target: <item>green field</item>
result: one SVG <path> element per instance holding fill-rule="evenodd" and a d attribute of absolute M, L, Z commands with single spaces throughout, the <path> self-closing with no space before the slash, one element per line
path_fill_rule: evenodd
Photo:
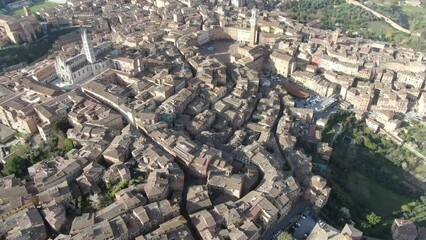
<path fill-rule="evenodd" d="M 409 189 L 410 185 L 406 184 L 408 178 L 407 173 L 396 167 L 389 161 L 371 152 L 362 146 L 347 145 L 341 142 L 334 143 L 334 151 L 329 166 L 329 171 L 327 175 L 328 184 L 333 189 L 327 206 L 322 210 L 328 219 L 334 219 L 333 226 L 342 227 L 347 222 L 353 222 L 357 228 L 372 236 L 382 238 L 388 237 L 390 225 L 395 217 L 393 213 L 399 211 L 403 205 L 413 201 L 420 195 L 421 189 L 418 194 Z M 382 218 L 381 224 L 375 226 L 366 226 L 366 215 L 372 211 Z M 349 209 L 351 217 L 345 221 L 339 220 L 341 217 L 339 213 L 342 207 Z"/>
<path fill-rule="evenodd" d="M 332 126 L 340 123 L 348 129 L 334 142 L 332 155 L 326 176 L 329 185 L 332 189 L 329 201 L 321 213 L 322 217 L 336 227 L 341 228 L 346 223 L 351 223 L 368 235 L 381 238 L 388 238 L 390 233 L 390 226 L 394 218 L 401 217 L 401 206 L 417 200 L 424 191 L 424 184 L 415 178 L 402 168 L 403 162 L 408 164 L 407 170 L 414 168 L 416 157 L 409 152 L 367 129 L 365 125 L 355 121 L 350 116 L 341 114 L 330 120 L 326 130 L 331 132 Z M 373 226 L 369 224 L 366 216 L 372 212 L 381 217 L 381 222 Z M 351 216 L 342 216 L 342 209 L 347 209 Z M 354 144 L 348 143 L 351 141 L 343 141 L 344 137 L 353 139 Z"/>
<path fill-rule="evenodd" d="M 378 39 L 390 42 L 397 42 L 402 46 L 407 46 L 411 44 L 412 44 L 412 42 L 420 41 L 419 37 L 415 36 L 410 36 L 410 35 L 400 31 L 396 30 L 390 26 L 390 25 L 383 21 L 374 21 L 367 24 L 367 28 L 365 33 L 366 37 L 373 39 Z M 422 46 L 417 49 L 422 49 Z"/>
<path fill-rule="evenodd" d="M 42 8 L 53 7 L 58 5 L 57 3 L 49 2 L 41 2 L 43 3 L 39 3 L 32 6 L 30 8 L 32 12 L 37 12 L 41 10 Z M 14 16 L 23 16 L 24 14 L 24 12 L 22 8 L 11 13 L 10 14 Z"/>
<path fill-rule="evenodd" d="M 380 216 L 387 220 L 393 220 L 392 212 L 399 210 L 402 205 L 406 204 L 411 201 L 411 199 L 395 193 L 381 186 L 357 171 L 349 172 L 348 179 L 348 183 L 347 185 L 350 190 L 350 194 L 356 202 L 358 202 L 372 209 Z"/>
<path fill-rule="evenodd" d="M 390 25 L 385 22 L 381 21 L 372 21 L 367 24 L 367 31 L 372 34 L 378 36 L 380 35 L 385 36 L 387 32 L 392 31 L 393 29 Z"/>

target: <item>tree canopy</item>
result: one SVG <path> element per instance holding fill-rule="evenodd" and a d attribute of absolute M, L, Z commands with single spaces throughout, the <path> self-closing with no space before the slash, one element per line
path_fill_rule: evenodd
<path fill-rule="evenodd" d="M 5 166 L 3 171 L 7 174 L 15 174 L 15 176 L 20 177 L 21 177 L 26 174 L 27 170 L 27 169 L 31 164 L 29 160 L 28 159 L 17 156 L 6 162 Z"/>
<path fill-rule="evenodd" d="M 419 200 L 408 203 L 402 206 L 401 207 L 401 211 L 397 214 L 402 216 L 402 218 L 411 220 L 417 223 L 422 226 L 426 226 L 426 195 L 422 196 L 421 196 Z"/>
<path fill-rule="evenodd" d="M 371 212 L 372 213 L 368 214 L 366 218 L 367 218 L 368 223 L 372 226 L 376 225 L 381 222 L 381 217 L 376 214 L 377 213 Z"/>
<path fill-rule="evenodd" d="M 65 140 L 64 138 L 63 144 L 63 148 L 66 154 L 67 151 L 68 152 L 74 148 L 74 146 L 72 140 L 71 140 L 67 138 Z"/>

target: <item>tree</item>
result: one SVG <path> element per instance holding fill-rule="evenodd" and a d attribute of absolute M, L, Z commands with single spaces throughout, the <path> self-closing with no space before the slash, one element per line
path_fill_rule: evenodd
<path fill-rule="evenodd" d="M 84 200 L 82 196 L 79 196 L 77 200 L 77 207 L 81 209 L 82 207 L 83 209 L 84 201 Z"/>
<path fill-rule="evenodd" d="M 21 155 L 27 154 L 31 149 L 30 145 L 27 143 L 21 143 L 23 144 L 12 145 L 10 148 L 10 152 L 15 152 L 15 151 L 19 153 Z"/>
<path fill-rule="evenodd" d="M 112 184 L 111 182 L 107 182 L 105 185 L 106 188 L 109 192 L 110 188 L 111 190 Z"/>
<path fill-rule="evenodd" d="M 19 157 L 15 157 L 8 161 L 6 163 L 3 171 L 7 174 L 14 174 L 18 177 L 22 177 L 26 172 L 27 168 L 31 165 L 30 164 L 29 160 L 18 156 Z"/>
<path fill-rule="evenodd" d="M 406 205 L 402 205 L 401 208 L 402 211 L 405 212 L 409 212 L 411 210 L 410 206 Z"/>
<path fill-rule="evenodd" d="M 47 143 L 48 151 L 51 152 L 55 150 L 56 150 L 58 143 L 58 137 L 56 136 L 49 136 L 47 140 Z"/>
<path fill-rule="evenodd" d="M 351 218 L 350 210 L 349 209 L 345 207 L 341 207 L 339 211 L 339 217 L 340 215 L 343 219 L 348 220 Z"/>
<path fill-rule="evenodd" d="M 402 211 L 400 213 L 404 219 L 408 219 L 419 223 L 423 223 L 426 222 L 426 195 L 420 197 L 420 199 L 409 203 L 400 207 Z"/>
<path fill-rule="evenodd" d="M 94 195 L 90 195 L 89 198 L 88 198 L 91 203 L 91 204 L 94 209 L 98 209 L 101 203 L 101 200 L 98 194 L 96 192 Z"/>
<path fill-rule="evenodd" d="M 55 135 L 65 136 L 67 130 L 71 128 L 71 125 L 67 122 L 58 122 L 54 124 L 52 128 Z"/>
<path fill-rule="evenodd" d="M 373 212 L 372 212 L 366 216 L 368 223 L 372 226 L 376 225 L 381 222 L 381 217 L 376 214 Z"/>
<path fill-rule="evenodd" d="M 34 147 L 36 148 L 32 148 L 30 152 L 28 154 L 28 158 L 32 164 L 34 164 L 41 160 L 41 159 L 43 156 L 43 154 L 40 147 Z"/>
<path fill-rule="evenodd" d="M 65 140 L 64 138 L 63 145 L 63 149 L 65 153 L 66 153 L 73 149 L 74 146 L 72 140 L 71 140 L 67 138 Z"/>
<path fill-rule="evenodd" d="M 386 40 L 391 42 L 393 39 L 393 31 L 392 30 L 388 30 L 385 35 Z"/>
<path fill-rule="evenodd" d="M 110 196 L 113 197 L 114 197 L 116 193 L 125 188 L 127 188 L 128 184 L 128 181 L 124 179 L 119 182 L 119 183 L 115 185 L 110 193 Z"/>
<path fill-rule="evenodd" d="M 278 234 L 277 240 L 291 240 L 293 239 L 291 234 L 287 232 L 282 232 L 279 236 Z"/>

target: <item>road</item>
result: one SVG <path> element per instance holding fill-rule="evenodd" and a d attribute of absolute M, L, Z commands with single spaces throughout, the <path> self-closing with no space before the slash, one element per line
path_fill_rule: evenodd
<path fill-rule="evenodd" d="M 276 224 L 272 226 L 264 233 L 262 235 L 260 239 L 265 239 L 272 240 L 274 235 L 278 232 L 282 230 L 286 230 L 301 213 L 302 213 L 309 208 L 308 207 L 307 203 L 301 200 L 299 200 L 291 209 L 287 216 L 282 219 Z"/>
<path fill-rule="evenodd" d="M 411 146 L 405 143 L 402 146 L 404 147 L 416 155 L 421 158 L 425 161 L 426 161 L 426 157 Z"/>
<path fill-rule="evenodd" d="M 340 135 L 342 133 L 346 130 L 346 128 L 341 126 L 342 125 L 338 124 L 337 127 L 338 128 L 331 142 L 330 147 L 332 147 L 334 142 Z"/>

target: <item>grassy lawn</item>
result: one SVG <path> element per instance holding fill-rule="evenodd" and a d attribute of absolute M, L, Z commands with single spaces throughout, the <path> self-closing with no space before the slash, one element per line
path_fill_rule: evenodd
<path fill-rule="evenodd" d="M 391 27 L 390 25 L 383 21 L 373 21 L 368 23 L 365 32 L 367 38 L 383 40 L 384 41 L 392 42 L 397 45 L 415 49 L 415 50 L 422 51 L 426 50 L 426 45 L 421 37 L 417 36 L 412 36 L 403 32 L 397 30 Z M 424 26 L 426 30 L 426 22 Z M 414 20 L 417 21 L 419 20 Z"/>
<path fill-rule="evenodd" d="M 330 198 L 328 203 L 322 212 L 329 219 L 335 219 L 331 224 L 339 228 L 343 227 L 344 223 L 353 222 L 357 228 L 371 236 L 386 239 L 390 233 L 390 226 L 394 218 L 393 213 L 399 211 L 403 205 L 413 201 L 417 198 L 409 189 L 409 183 L 407 186 L 405 179 L 406 172 L 393 167 L 391 162 L 376 155 L 363 147 L 357 146 L 352 146 L 341 143 L 339 138 L 334 146 L 334 151 L 329 166 L 329 171 L 327 177 L 328 183 L 332 190 Z M 366 225 L 366 214 L 373 212 L 381 217 L 381 222 L 375 226 L 370 226 Z M 342 208 L 347 208 L 350 212 L 350 219 L 342 219 L 340 213 Z"/>
<path fill-rule="evenodd" d="M 396 145 L 380 136 L 369 131 L 363 124 L 350 120 L 350 124 L 345 133 L 340 136 L 333 145 L 334 150 L 329 165 L 329 170 L 326 177 L 329 185 L 332 189 L 331 195 L 328 203 L 322 211 L 321 215 L 333 220 L 331 224 L 340 229 L 346 223 L 352 223 L 367 235 L 380 238 L 388 238 L 390 233 L 390 226 L 394 218 L 400 217 L 401 206 L 416 200 L 424 191 L 419 187 L 425 187 L 423 183 L 416 179 L 402 167 L 404 162 L 411 166 L 414 156 L 403 148 Z M 381 217 L 381 222 L 373 226 L 369 225 L 366 216 L 372 212 Z M 347 122 L 340 115 L 328 122 L 332 125 L 325 128 L 329 128 L 340 122 Z M 346 143 L 341 140 L 345 137 L 353 138 L 355 144 Z M 347 209 L 351 216 L 342 215 L 342 209 Z"/>
<path fill-rule="evenodd" d="M 426 165 L 424 161 L 419 161 L 416 166 L 412 169 L 413 174 L 415 174 L 419 176 L 426 176 Z"/>
<path fill-rule="evenodd" d="M 393 220 L 392 212 L 399 210 L 401 206 L 411 201 L 410 199 L 401 195 L 395 193 L 379 185 L 364 175 L 356 171 L 349 172 L 347 186 L 350 190 L 349 194 L 352 196 L 355 201 L 361 203 L 362 205 L 369 206 L 370 209 L 374 209 L 375 212 L 385 220 Z"/>
<path fill-rule="evenodd" d="M 409 5 L 405 5 L 403 6 L 402 7 L 402 11 L 406 13 L 407 15 L 424 14 L 426 10 L 425 9 L 424 7 L 418 7 Z"/>
<path fill-rule="evenodd" d="M 49 33 L 49 36 L 47 38 L 28 44 L 21 45 L 11 48 L 0 50 L 0 63 L 9 66 L 22 62 L 30 63 L 43 56 L 51 49 L 53 44 L 56 40 L 60 36 L 75 30 L 76 29 L 66 29 L 55 32 Z"/>
<path fill-rule="evenodd" d="M 376 36 L 381 35 L 385 36 L 385 35 L 388 31 L 392 31 L 393 29 L 390 25 L 383 21 L 372 21 L 367 24 L 367 30 L 368 32 L 376 35 Z"/>
<path fill-rule="evenodd" d="M 426 30 L 426 7 L 418 7 L 406 5 L 401 8 L 402 13 L 407 16 L 408 21 L 410 25 L 410 28 L 416 30 Z"/>
<path fill-rule="evenodd" d="M 57 3 L 49 2 L 41 2 L 43 3 L 39 3 L 32 6 L 30 8 L 32 12 L 37 12 L 41 10 L 42 8 L 53 7 L 57 6 L 58 5 Z M 24 15 L 24 11 L 22 8 L 11 13 L 10 14 L 14 16 L 22 16 Z"/>

